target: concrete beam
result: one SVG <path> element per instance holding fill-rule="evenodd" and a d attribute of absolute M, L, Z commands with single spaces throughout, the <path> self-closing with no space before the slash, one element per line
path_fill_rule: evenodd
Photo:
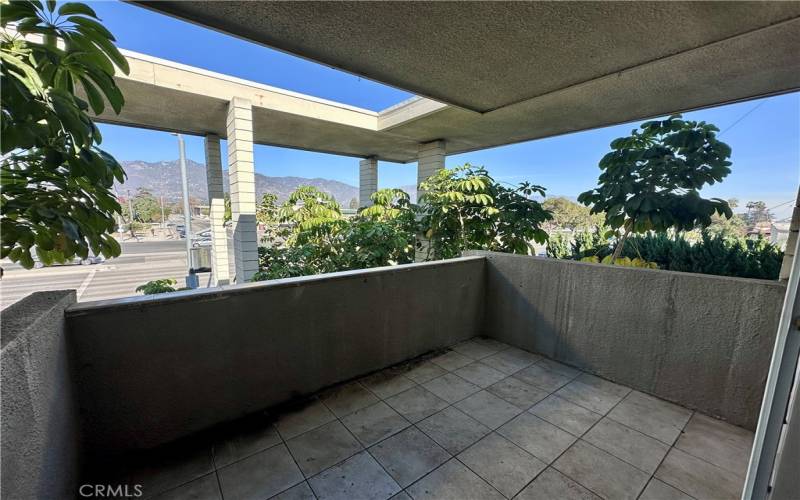
<path fill-rule="evenodd" d="M 378 179 L 378 160 L 374 156 L 360 161 L 359 166 L 359 207 L 365 207 L 373 204 L 370 196 L 377 191 Z"/>
<path fill-rule="evenodd" d="M 217 285 L 229 284 L 230 278 L 228 255 L 227 232 L 224 226 L 224 215 L 225 209 L 220 147 L 220 140 L 218 136 L 213 134 L 206 134 L 205 139 L 205 150 L 208 193 L 208 201 L 210 209 L 209 215 L 212 235 L 212 265 L 214 280 Z"/>
<path fill-rule="evenodd" d="M 227 124 L 229 179 L 232 215 L 236 280 L 239 284 L 249 280 L 258 270 L 258 250 L 255 213 L 256 209 L 253 149 L 253 131 L 252 106 L 249 100 L 235 97 L 229 102 Z"/>

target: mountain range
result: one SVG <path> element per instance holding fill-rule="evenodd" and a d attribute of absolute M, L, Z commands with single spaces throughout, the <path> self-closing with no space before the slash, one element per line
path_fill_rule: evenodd
<path fill-rule="evenodd" d="M 145 188 L 158 197 L 163 195 L 165 200 L 172 202 L 181 200 L 182 191 L 181 178 L 178 160 L 156 162 L 134 161 L 120 161 L 127 175 L 126 182 L 114 185 L 119 196 L 125 196 L 129 190 L 132 196 L 140 188 Z M 277 194 L 279 202 L 285 201 L 293 190 L 302 185 L 313 186 L 333 196 L 344 207 L 348 207 L 351 200 L 358 198 L 358 188 L 349 184 L 334 180 L 321 178 L 309 178 L 289 176 L 274 177 L 255 173 L 256 195 L 258 201 L 265 192 Z M 207 199 L 207 186 L 205 165 L 187 159 L 187 178 L 190 197 L 197 197 L 203 204 Z M 227 170 L 223 170 L 224 190 L 229 192 Z"/>

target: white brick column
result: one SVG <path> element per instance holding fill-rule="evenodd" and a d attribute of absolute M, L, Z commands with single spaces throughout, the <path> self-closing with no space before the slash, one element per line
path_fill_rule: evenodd
<path fill-rule="evenodd" d="M 417 186 L 429 177 L 445 167 L 445 141 L 441 140 L 420 144 L 418 151 L 418 175 Z M 421 193 L 418 188 L 417 201 Z"/>
<path fill-rule="evenodd" d="M 256 209 L 253 146 L 252 107 L 249 100 L 234 97 L 229 104 L 227 120 L 227 138 L 230 193 L 231 202 L 236 278 L 237 283 L 248 281 L 258 270 L 258 250 L 255 213 Z"/>
<path fill-rule="evenodd" d="M 205 138 L 205 151 L 209 210 L 209 215 L 212 237 L 212 265 L 214 280 L 217 285 L 224 285 L 230 282 L 227 235 L 224 225 L 224 194 L 219 136 L 209 133 Z"/>
<path fill-rule="evenodd" d="M 377 191 L 378 166 L 376 158 L 370 157 L 360 161 L 359 166 L 359 207 L 366 207 L 372 205 L 371 195 Z"/>
<path fill-rule="evenodd" d="M 420 184 L 438 171 L 445 168 L 445 140 L 437 140 L 431 142 L 419 144 L 418 153 L 418 169 L 417 192 L 417 204 L 424 192 L 419 188 Z M 422 234 L 417 234 L 417 247 L 415 253 L 415 261 L 419 262 L 425 260 L 430 257 L 430 247 L 429 240 Z"/>

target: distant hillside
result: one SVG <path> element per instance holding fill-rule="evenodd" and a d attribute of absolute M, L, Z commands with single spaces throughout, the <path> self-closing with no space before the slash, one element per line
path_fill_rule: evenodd
<path fill-rule="evenodd" d="M 133 195 L 139 187 L 146 188 L 156 195 L 163 194 L 167 201 L 180 201 L 182 189 L 179 164 L 178 160 L 160 162 L 128 161 L 120 161 L 127 175 L 126 183 L 114 185 L 119 195 L 125 195 L 128 189 Z M 357 187 L 331 179 L 294 177 L 273 177 L 255 173 L 257 201 L 267 192 L 276 194 L 280 202 L 285 201 L 291 192 L 301 185 L 310 185 L 330 194 L 344 207 L 348 207 L 350 200 L 359 196 Z M 187 159 L 187 173 L 190 196 L 196 197 L 202 200 L 207 200 L 207 187 L 205 166 Z M 223 173 L 225 191 L 228 192 L 228 180 L 227 171 Z"/>

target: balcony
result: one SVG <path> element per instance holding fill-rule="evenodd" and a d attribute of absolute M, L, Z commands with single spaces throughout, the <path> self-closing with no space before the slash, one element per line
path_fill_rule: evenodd
<path fill-rule="evenodd" d="M 3 492 L 34 491 L 43 497 L 77 496 L 78 489 L 102 486 L 140 488 L 144 498 L 522 498 L 738 498 L 742 489 L 785 289 L 780 283 L 618 267 L 491 253 L 479 253 L 459 259 L 76 305 L 71 292 L 37 294 L 5 311 L 3 329 Z"/>

